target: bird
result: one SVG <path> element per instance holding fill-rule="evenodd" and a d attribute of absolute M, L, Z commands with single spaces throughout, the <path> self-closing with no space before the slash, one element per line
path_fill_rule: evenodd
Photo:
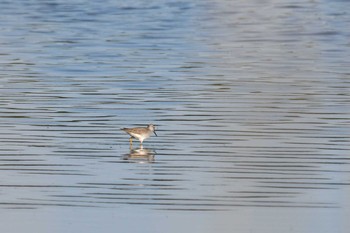
<path fill-rule="evenodd" d="M 150 137 L 153 132 L 157 137 L 156 130 L 155 132 L 156 128 L 155 125 L 151 124 L 150 124 L 146 127 L 127 128 L 120 128 L 132 137 L 129 138 L 130 146 L 132 146 L 132 142 L 133 138 L 138 139 L 140 142 L 141 147 L 144 140 Z"/>

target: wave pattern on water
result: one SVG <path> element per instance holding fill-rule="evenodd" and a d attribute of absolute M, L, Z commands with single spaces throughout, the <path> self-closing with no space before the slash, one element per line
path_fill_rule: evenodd
<path fill-rule="evenodd" d="M 345 62 L 349 53 L 347 25 L 350 20 L 347 14 L 336 14 L 322 1 L 286 4 L 276 0 L 273 5 L 263 5 L 256 1 L 196 1 L 192 3 L 160 1 L 130 3 L 106 1 L 102 4 L 90 2 L 81 7 L 77 0 L 70 3 L 52 3 L 32 1 L 0 3 L 2 33 L 0 43 L 3 49 L 1 53 L 0 108 L 0 153 L 1 194 L 0 208 L 28 209 L 52 206 L 71 207 L 137 207 L 168 211 L 226 211 L 244 207 L 279 208 L 340 208 L 345 204 L 338 197 L 349 192 L 350 183 L 349 132 L 350 71 Z M 143 151 L 137 148 L 129 149 L 128 138 L 119 128 L 142 125 L 155 122 L 159 130 L 158 136 L 146 140 Z M 332 5 L 340 8 L 347 4 L 340 1 Z"/>

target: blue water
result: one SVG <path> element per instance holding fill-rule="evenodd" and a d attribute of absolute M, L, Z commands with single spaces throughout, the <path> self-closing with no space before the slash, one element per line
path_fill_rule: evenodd
<path fill-rule="evenodd" d="M 350 110 L 349 25 L 350 1 L 214 1 L 173 1 L 165 0 L 143 1 L 18 1 L 0 2 L 0 219 L 1 232 L 143 232 L 252 232 L 345 233 L 349 227 L 350 161 Z M 144 126 L 150 123 L 156 124 L 158 136 L 147 139 L 142 150 L 137 141 L 129 148 L 128 136 L 119 128 Z"/>

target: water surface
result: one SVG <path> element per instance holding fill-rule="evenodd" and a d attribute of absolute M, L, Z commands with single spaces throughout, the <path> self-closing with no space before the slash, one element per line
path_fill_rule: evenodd
<path fill-rule="evenodd" d="M 344 233 L 348 227 L 350 182 L 349 137 L 350 70 L 348 63 L 350 56 L 349 1 L 211 1 L 98 1 L 30 1 L 0 2 L 0 67 L 0 198 L 1 232 L 94 232 L 98 231 L 157 232 L 335 232 Z M 145 140 L 143 150 L 136 143 L 129 149 L 128 136 L 119 128 L 144 125 L 152 122 L 158 126 L 158 136 Z"/>

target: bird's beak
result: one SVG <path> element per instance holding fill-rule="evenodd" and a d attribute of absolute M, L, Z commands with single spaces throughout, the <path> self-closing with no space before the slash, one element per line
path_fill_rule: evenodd
<path fill-rule="evenodd" d="M 153 131 L 156 136 L 157 136 L 156 131 Z"/>

